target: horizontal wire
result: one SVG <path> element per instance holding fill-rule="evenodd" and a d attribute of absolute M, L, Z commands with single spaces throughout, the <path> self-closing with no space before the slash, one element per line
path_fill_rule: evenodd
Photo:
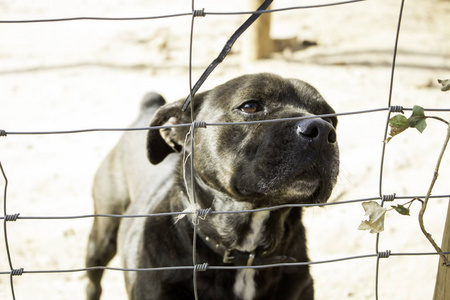
<path fill-rule="evenodd" d="M 5 135 L 40 135 L 63 134 L 85 133 L 90 132 L 117 131 L 135 131 L 150 130 L 170 128 L 181 127 L 191 127 L 193 123 L 186 123 L 182 124 L 178 124 L 161 126 L 157 126 L 134 128 L 101 128 L 83 129 L 73 130 L 51 131 L 5 131 Z M 358 111 L 339 113 L 316 115 L 299 117 L 285 118 L 273 119 L 268 120 L 248 121 L 242 122 L 206 123 L 205 121 L 203 125 L 210 126 L 236 126 L 253 124 L 268 123 L 308 119 L 329 117 L 338 116 L 353 115 L 358 114 L 369 113 L 381 111 L 386 111 L 390 108 L 379 108 L 377 109 L 372 109 L 368 110 Z"/>
<path fill-rule="evenodd" d="M 150 127 L 130 128 L 98 128 L 80 129 L 72 130 L 50 131 L 20 131 L 14 132 L 15 131 L 8 132 L 10 131 L 5 131 L 6 135 L 41 135 L 74 134 L 78 133 L 99 132 L 112 132 L 135 131 L 141 131 L 158 129 L 193 126 L 190 124 L 175 124 L 168 126 L 154 126 Z"/>
<path fill-rule="evenodd" d="M 445 109 L 444 107 L 444 109 L 432 108 L 424 108 L 424 111 L 437 112 L 449 112 L 450 110 L 450 108 Z M 414 110 L 412 109 L 414 108 L 403 108 L 403 110 L 410 111 Z"/>
<path fill-rule="evenodd" d="M 40 135 L 63 134 L 85 133 L 90 132 L 118 131 L 133 131 L 150 130 L 170 128 L 181 127 L 191 127 L 193 123 L 186 123 L 182 124 L 178 124 L 161 126 L 157 126 L 134 128 L 101 128 L 83 129 L 73 130 L 51 131 L 5 131 L 5 135 Z M 209 126 L 236 126 L 254 124 L 269 123 L 298 120 L 308 119 L 351 115 L 369 113 L 383 111 L 388 111 L 390 108 L 379 108 L 375 109 L 349 112 L 328 114 L 316 115 L 299 117 L 287 118 L 283 118 L 266 120 L 250 121 L 240 122 L 208 123 L 204 122 L 204 125 Z"/>
<path fill-rule="evenodd" d="M 279 267 L 293 267 L 309 265 L 325 264 L 360 259 L 371 258 L 375 258 L 379 256 L 378 252 L 377 253 L 369 254 L 350 256 L 317 261 L 281 263 L 259 265 L 247 266 L 212 266 L 208 265 L 206 269 L 217 270 L 228 270 L 251 269 L 263 269 Z M 73 269 L 49 270 L 23 270 L 22 274 L 41 274 L 64 273 L 72 273 L 89 271 L 94 270 L 106 270 L 110 271 L 133 272 L 163 271 L 174 270 L 192 270 L 197 267 L 191 265 L 189 266 L 172 266 L 148 268 L 126 268 L 102 266 L 98 266 Z M 424 256 L 439 255 L 435 252 L 409 252 L 407 253 L 390 253 L 388 257 L 397 256 Z M 0 275 L 10 275 L 12 271 L 0 271 Z M 445 254 L 450 254 L 450 252 L 442 252 Z"/>
<path fill-rule="evenodd" d="M 190 16 L 194 13 L 190 12 L 183 13 L 164 15 L 155 16 L 139 17 L 70 17 L 64 18 L 42 19 L 20 20 L 0 20 L 0 23 L 12 24 L 19 23 L 36 23 L 55 22 L 78 21 L 138 21 L 145 20 L 160 19 L 177 17 L 186 16 Z"/>
<path fill-rule="evenodd" d="M 34 23 L 55 22 L 78 21 L 137 21 L 159 19 L 178 17 L 187 16 L 191 16 L 197 12 L 194 11 L 192 12 L 180 13 L 174 14 L 154 16 L 140 17 L 71 17 L 65 18 L 43 19 L 21 20 L 0 20 L 0 23 L 12 24 L 19 23 Z M 367 1 L 365 0 L 350 0 L 348 1 L 338 2 L 319 4 L 317 5 L 299 6 L 259 11 L 252 11 L 230 12 L 209 12 L 203 11 L 201 16 L 208 15 L 237 15 L 248 14 L 261 13 L 261 14 L 303 9 L 321 8 L 354 3 L 358 2 Z"/>
<path fill-rule="evenodd" d="M 45 135 L 68 134 L 95 132 L 113 132 L 136 131 L 154 130 L 159 129 L 182 127 L 191 127 L 193 123 L 186 123 L 182 124 L 178 124 L 161 126 L 157 126 L 133 128 L 95 128 L 71 130 L 51 131 L 8 131 L 4 130 L 4 136 L 11 135 Z M 355 111 L 338 113 L 326 114 L 308 116 L 285 118 L 253 121 L 237 122 L 218 122 L 212 123 L 202 122 L 203 127 L 214 126 L 237 126 L 253 124 L 257 124 L 281 122 L 301 120 L 307 119 L 322 118 L 344 116 L 378 112 L 389 111 L 389 108 L 377 108 L 373 109 Z M 450 112 L 450 108 L 448 109 L 424 108 L 425 111 L 429 111 Z M 412 110 L 412 108 L 403 108 L 403 110 Z"/>
<path fill-rule="evenodd" d="M 181 211 L 183 212 L 171 212 L 147 214 L 124 215 L 110 214 L 92 214 L 69 216 L 24 216 L 20 215 L 15 219 L 30 220 L 54 220 L 77 219 L 101 217 L 120 218 L 141 218 L 161 216 L 171 216 L 192 214 L 196 214 L 198 212 Z M 369 197 L 371 198 L 366 198 L 333 202 L 306 204 L 287 204 L 247 210 L 225 211 L 209 211 L 208 214 L 227 214 L 250 213 L 287 208 L 306 207 L 319 207 L 341 205 L 369 201 L 382 200 L 381 197 Z M 425 196 L 395 196 L 395 199 L 406 199 L 425 198 Z M 450 194 L 448 195 L 434 195 L 430 196 L 430 199 L 450 198 Z M 0 216 L 0 220 L 5 219 L 5 216 Z"/>
<path fill-rule="evenodd" d="M 325 260 L 319 261 L 299 262 L 270 264 L 253 266 L 208 266 L 208 269 L 257 269 L 277 267 L 294 266 L 314 265 L 319 264 L 324 264 L 345 261 L 357 259 L 369 258 L 374 257 L 378 257 L 379 254 L 375 253 L 374 254 L 370 254 L 351 256 Z M 390 253 L 390 256 L 414 256 L 435 255 L 440 255 L 436 252 L 420 252 L 414 253 L 408 252 L 410 253 Z M 445 254 L 450 254 L 450 252 L 442 252 Z"/>
<path fill-rule="evenodd" d="M 239 15 L 244 14 L 263 13 L 261 14 L 268 13 L 281 12 L 295 10 L 307 9 L 320 8 L 336 6 L 341 5 L 349 4 L 366 1 L 367 0 L 350 0 L 348 1 L 338 2 L 332 3 L 328 3 L 312 5 L 300 6 L 287 7 L 285 8 L 271 9 L 260 11 L 253 11 L 231 12 L 205 12 L 205 14 L 212 15 Z"/>

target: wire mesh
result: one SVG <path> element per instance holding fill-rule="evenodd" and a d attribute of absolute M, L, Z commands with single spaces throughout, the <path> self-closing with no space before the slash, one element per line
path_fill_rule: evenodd
<path fill-rule="evenodd" d="M 197 219 L 208 214 L 223 214 L 255 212 L 290 207 L 312 207 L 342 205 L 373 200 L 382 203 L 398 199 L 424 198 L 425 195 L 412 196 L 404 195 L 383 195 L 383 185 L 384 161 L 387 145 L 383 143 L 380 164 L 379 195 L 367 198 L 318 204 L 295 204 L 275 206 L 259 209 L 236 211 L 215 211 L 171 212 L 154 214 L 126 215 L 90 214 L 66 216 L 34 216 L 8 213 L 8 180 L 7 173 L 0 161 L 0 168 L 5 182 L 3 196 L 4 215 L 0 217 L 4 222 L 4 238 L 9 266 L 9 270 L 0 270 L 0 274 L 10 276 L 11 296 L 15 300 L 14 277 L 29 274 L 80 272 L 97 269 L 126 272 L 131 271 L 143 272 L 164 270 L 183 269 L 192 270 L 194 291 L 196 292 L 196 272 L 204 272 L 210 269 L 252 269 L 296 266 L 332 263 L 342 261 L 376 258 L 375 281 L 375 299 L 378 299 L 379 262 L 381 258 L 387 258 L 393 256 L 437 255 L 433 252 L 401 253 L 394 253 L 389 250 L 384 251 L 379 249 L 380 234 L 377 234 L 374 252 L 362 255 L 342 257 L 328 260 L 297 263 L 285 263 L 242 267 L 236 266 L 213 266 L 206 263 L 196 264 L 196 234 L 193 235 L 193 266 L 170 266 L 162 268 L 129 269 L 98 266 L 99 267 L 62 270 L 28 270 L 16 267 L 13 262 L 14 253 L 10 253 L 8 237 L 8 222 L 27 220 L 62 220 L 88 218 L 143 218 L 167 215 L 175 216 L 185 214 L 195 215 Z M 189 94 L 186 100 L 193 99 L 194 95 L 217 65 L 225 59 L 229 52 L 223 51 L 211 68 L 206 70 L 204 74 L 196 84 L 192 85 L 192 47 L 195 42 L 194 35 L 195 17 L 206 17 L 210 15 L 235 15 L 246 14 L 256 18 L 263 13 L 274 13 L 291 10 L 307 9 L 356 3 L 364 0 L 336 2 L 317 5 L 291 7 L 278 9 L 266 9 L 271 1 L 266 1 L 260 10 L 243 12 L 209 12 L 204 9 L 196 11 L 194 1 L 192 1 L 192 11 L 178 14 L 144 17 L 105 18 L 101 17 L 83 17 L 31 20 L 0 20 L 0 24 L 5 23 L 17 24 L 24 23 L 61 22 L 93 20 L 98 21 L 136 21 L 191 16 L 189 71 Z M 386 106 L 359 111 L 341 112 L 334 114 L 315 116 L 313 118 L 336 116 L 348 116 L 381 112 L 386 113 L 387 119 L 384 131 L 384 140 L 388 133 L 388 121 L 392 112 L 408 111 L 413 109 L 394 106 L 391 105 L 396 62 L 404 2 L 402 0 L 398 17 L 398 25 L 394 44 L 389 96 Z M 139 128 L 98 128 L 46 131 L 16 131 L 0 130 L 0 136 L 5 138 L 11 136 L 74 134 L 114 131 L 122 132 L 127 131 L 138 131 L 157 130 L 174 126 L 163 126 Z M 312 117 L 295 118 L 236 123 L 200 123 L 192 118 L 191 123 L 174 125 L 178 127 L 191 127 L 191 138 L 194 138 L 195 131 L 198 127 L 223 126 L 240 126 L 254 123 L 271 122 L 282 122 L 310 118 Z M 231 42 L 226 44 L 224 48 L 229 50 L 243 31 L 250 26 L 251 22 L 234 39 L 230 37 Z M 450 112 L 450 109 L 432 108 L 424 108 L 428 111 Z M 434 195 L 430 198 L 449 198 L 450 194 L 445 195 Z M 195 198 L 194 186 L 191 187 L 192 197 Z M 191 154 L 195 155 L 195 148 L 191 148 Z M 194 234 L 197 229 L 196 222 L 194 222 Z M 187 100 L 185 107 L 189 105 Z"/>

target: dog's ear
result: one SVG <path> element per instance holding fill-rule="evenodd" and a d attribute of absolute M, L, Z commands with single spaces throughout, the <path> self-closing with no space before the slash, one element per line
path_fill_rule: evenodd
<path fill-rule="evenodd" d="M 147 138 L 147 151 L 149 160 L 153 164 L 157 164 L 164 160 L 165 157 L 171 153 L 176 152 L 181 152 L 183 148 L 185 139 L 190 127 L 184 126 L 186 127 L 174 127 L 149 130 Z M 179 124 L 191 123 L 191 113 L 189 108 L 184 113 L 181 109 L 184 102 L 184 99 L 167 104 L 157 110 L 149 126 L 169 126 Z M 206 93 L 202 93 L 194 96 L 194 118 L 197 111 L 203 100 Z"/>

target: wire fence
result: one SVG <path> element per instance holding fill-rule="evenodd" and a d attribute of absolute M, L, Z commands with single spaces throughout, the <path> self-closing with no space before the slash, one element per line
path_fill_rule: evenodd
<path fill-rule="evenodd" d="M 301 207 L 311 207 L 343 205 L 368 201 L 380 201 L 382 207 L 385 202 L 401 199 L 425 198 L 425 195 L 408 196 L 383 194 L 383 173 L 386 144 L 383 143 L 380 162 L 379 189 L 379 194 L 373 197 L 317 204 L 296 204 L 282 205 L 250 210 L 234 211 L 215 211 L 208 209 L 202 209 L 195 211 L 172 212 L 136 215 L 122 215 L 94 214 L 59 216 L 29 216 L 18 213 L 9 214 L 8 207 L 8 178 L 7 173 L 0 161 L 0 167 L 4 181 L 3 202 L 4 214 L 1 218 L 4 222 L 4 238 L 7 255 L 9 270 L 0 270 L 0 275 L 10 275 L 11 298 L 15 299 L 14 282 L 14 277 L 29 274 L 84 272 L 90 270 L 136 271 L 141 272 L 181 269 L 192 270 L 194 291 L 196 291 L 196 272 L 204 272 L 208 270 L 231 269 L 253 269 L 283 267 L 292 267 L 304 265 L 326 264 L 340 261 L 357 260 L 369 258 L 376 258 L 375 281 L 375 299 L 378 299 L 378 282 L 380 263 L 380 259 L 392 256 L 408 256 L 437 255 L 437 252 L 418 252 L 414 253 L 394 252 L 379 249 L 380 233 L 376 236 L 374 253 L 317 261 L 249 266 L 215 266 L 204 263 L 196 264 L 196 238 L 194 233 L 193 244 L 193 266 L 169 266 L 161 268 L 151 268 L 129 269 L 101 266 L 86 268 L 59 270 L 28 270 L 15 266 L 14 261 L 14 253 L 10 252 L 8 237 L 8 222 L 12 222 L 24 220 L 62 220 L 92 218 L 145 218 L 159 216 L 175 216 L 188 214 L 193 215 L 194 220 L 207 217 L 208 214 L 223 214 L 268 211 L 284 208 Z M 183 13 L 144 17 L 127 17 L 115 18 L 93 17 L 82 17 L 47 19 L 19 20 L 0 20 L 0 24 L 7 24 L 53 22 L 63 22 L 89 20 L 100 21 L 137 21 L 191 16 L 189 71 L 189 92 L 182 110 L 188 109 L 189 102 L 218 64 L 224 61 L 234 43 L 247 28 L 262 14 L 291 10 L 308 9 L 340 5 L 350 5 L 364 0 L 343 1 L 316 5 L 290 7 L 278 9 L 267 9 L 272 1 L 265 0 L 257 11 L 224 12 L 209 12 L 204 9 L 196 10 L 194 1 L 192 1 L 192 11 Z M 163 128 L 182 127 L 190 127 L 194 131 L 201 127 L 206 128 L 214 126 L 240 126 L 254 123 L 275 122 L 283 122 L 303 119 L 336 116 L 349 116 L 382 112 L 386 113 L 387 119 L 384 131 L 384 140 L 387 136 L 389 127 L 388 121 L 392 113 L 412 110 L 412 108 L 391 105 L 397 54 L 404 2 L 403 0 L 398 15 L 398 22 L 392 58 L 392 64 L 389 95 L 385 107 L 381 107 L 358 111 L 353 111 L 308 117 L 267 120 L 251 122 L 233 123 L 208 123 L 192 119 L 190 123 L 175 125 L 138 128 L 98 128 L 46 131 L 16 131 L 0 130 L 0 135 L 4 138 L 15 135 L 20 136 L 41 135 L 76 134 L 96 132 L 116 131 L 120 132 L 158 130 Z M 205 71 L 198 81 L 193 85 L 192 78 L 192 53 L 195 18 L 208 16 L 211 15 L 251 15 L 248 19 L 242 24 L 230 38 L 217 57 Z M 425 108 L 425 111 L 450 112 L 450 108 L 445 109 L 437 108 Z M 450 194 L 434 195 L 430 197 L 435 199 L 444 198 L 450 198 Z M 197 229 L 197 222 L 193 222 L 195 233 Z M 196 186 L 192 186 L 192 194 L 193 192 Z"/>

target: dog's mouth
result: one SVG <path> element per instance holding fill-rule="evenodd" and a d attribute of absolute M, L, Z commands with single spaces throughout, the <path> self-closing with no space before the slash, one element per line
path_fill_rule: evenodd
<path fill-rule="evenodd" d="M 310 169 L 294 176 L 288 176 L 284 175 L 275 177 L 270 179 L 264 178 L 255 178 L 256 176 L 249 178 L 244 177 L 236 181 L 232 186 L 233 193 L 237 196 L 237 199 L 241 199 L 245 201 L 254 200 L 266 200 L 272 204 L 285 204 L 289 203 L 293 204 L 302 203 L 308 203 L 320 201 L 318 196 L 321 194 L 322 185 L 324 181 L 318 171 L 314 169 Z"/>
<path fill-rule="evenodd" d="M 285 192 L 288 196 L 295 196 L 303 198 L 304 197 L 309 197 L 315 194 L 320 187 L 321 180 L 319 176 L 308 173 L 304 173 L 300 175 L 284 188 Z"/>

